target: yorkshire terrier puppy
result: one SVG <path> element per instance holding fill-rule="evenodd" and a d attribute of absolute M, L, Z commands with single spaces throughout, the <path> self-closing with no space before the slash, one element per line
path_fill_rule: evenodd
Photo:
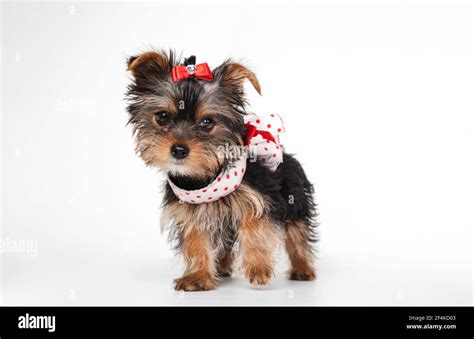
<path fill-rule="evenodd" d="M 133 77 L 127 93 L 129 118 L 136 140 L 136 151 L 147 165 L 161 169 L 167 176 L 164 192 L 162 223 L 169 231 L 170 239 L 184 257 L 186 268 L 184 275 L 174 281 L 176 290 L 199 291 L 215 289 L 221 277 L 231 276 L 235 258 L 246 278 L 254 285 L 268 285 L 274 275 L 275 253 L 280 244 L 284 244 L 291 263 L 289 278 L 293 280 L 312 280 L 316 279 L 312 243 L 316 241 L 316 206 L 313 199 L 313 186 L 308 180 L 299 162 L 291 155 L 284 153 L 279 142 L 278 134 L 284 131 L 281 119 L 275 113 L 260 117 L 248 112 L 243 85 L 247 79 L 260 95 L 260 85 L 254 73 L 241 64 L 228 60 L 212 70 L 204 63 L 196 65 L 196 58 L 192 56 L 180 62 L 173 52 L 151 51 L 128 59 L 128 69 Z"/>

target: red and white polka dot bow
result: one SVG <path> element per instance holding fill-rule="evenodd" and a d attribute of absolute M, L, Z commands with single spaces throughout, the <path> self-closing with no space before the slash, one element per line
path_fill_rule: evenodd
<path fill-rule="evenodd" d="M 275 171 L 279 165 L 283 160 L 283 154 L 279 139 L 279 134 L 283 133 L 285 129 L 281 117 L 277 114 L 272 114 L 265 116 L 258 116 L 255 114 L 250 114 L 244 117 L 247 131 L 247 139 L 246 143 L 249 149 L 250 159 L 254 159 L 255 158 L 272 171 Z"/>

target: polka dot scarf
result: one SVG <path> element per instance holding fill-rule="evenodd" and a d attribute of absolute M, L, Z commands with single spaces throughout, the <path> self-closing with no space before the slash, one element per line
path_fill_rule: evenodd
<path fill-rule="evenodd" d="M 168 178 L 168 182 L 175 195 L 182 201 L 187 203 L 194 204 L 210 203 L 219 199 L 235 191 L 240 184 L 245 174 L 248 157 L 252 161 L 258 161 L 272 171 L 275 171 L 279 165 L 283 160 L 283 154 L 279 140 L 279 134 L 285 131 L 282 120 L 280 116 L 276 114 L 271 114 L 267 116 L 258 116 L 252 113 L 245 116 L 245 126 L 247 130 L 246 151 L 218 175 L 215 180 L 206 187 L 196 190 L 186 190 L 178 187 Z"/>

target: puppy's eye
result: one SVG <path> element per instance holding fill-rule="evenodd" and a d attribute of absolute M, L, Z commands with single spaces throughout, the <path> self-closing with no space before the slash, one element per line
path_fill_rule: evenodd
<path fill-rule="evenodd" d="M 169 113 L 167 112 L 162 111 L 157 113 L 156 112 L 155 118 L 158 123 L 158 124 L 162 125 L 166 125 L 171 121 L 171 117 Z"/>
<path fill-rule="evenodd" d="M 214 127 L 214 123 L 215 124 L 213 120 L 209 118 L 205 118 L 199 123 L 199 127 L 204 130 L 210 130 Z"/>

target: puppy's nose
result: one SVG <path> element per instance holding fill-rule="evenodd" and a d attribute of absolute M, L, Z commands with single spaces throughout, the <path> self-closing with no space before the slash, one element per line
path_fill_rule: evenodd
<path fill-rule="evenodd" d="M 173 157 L 177 159 L 183 159 L 187 157 L 189 153 L 189 148 L 187 147 L 188 146 L 175 144 L 171 146 L 171 150 L 170 151 Z"/>

